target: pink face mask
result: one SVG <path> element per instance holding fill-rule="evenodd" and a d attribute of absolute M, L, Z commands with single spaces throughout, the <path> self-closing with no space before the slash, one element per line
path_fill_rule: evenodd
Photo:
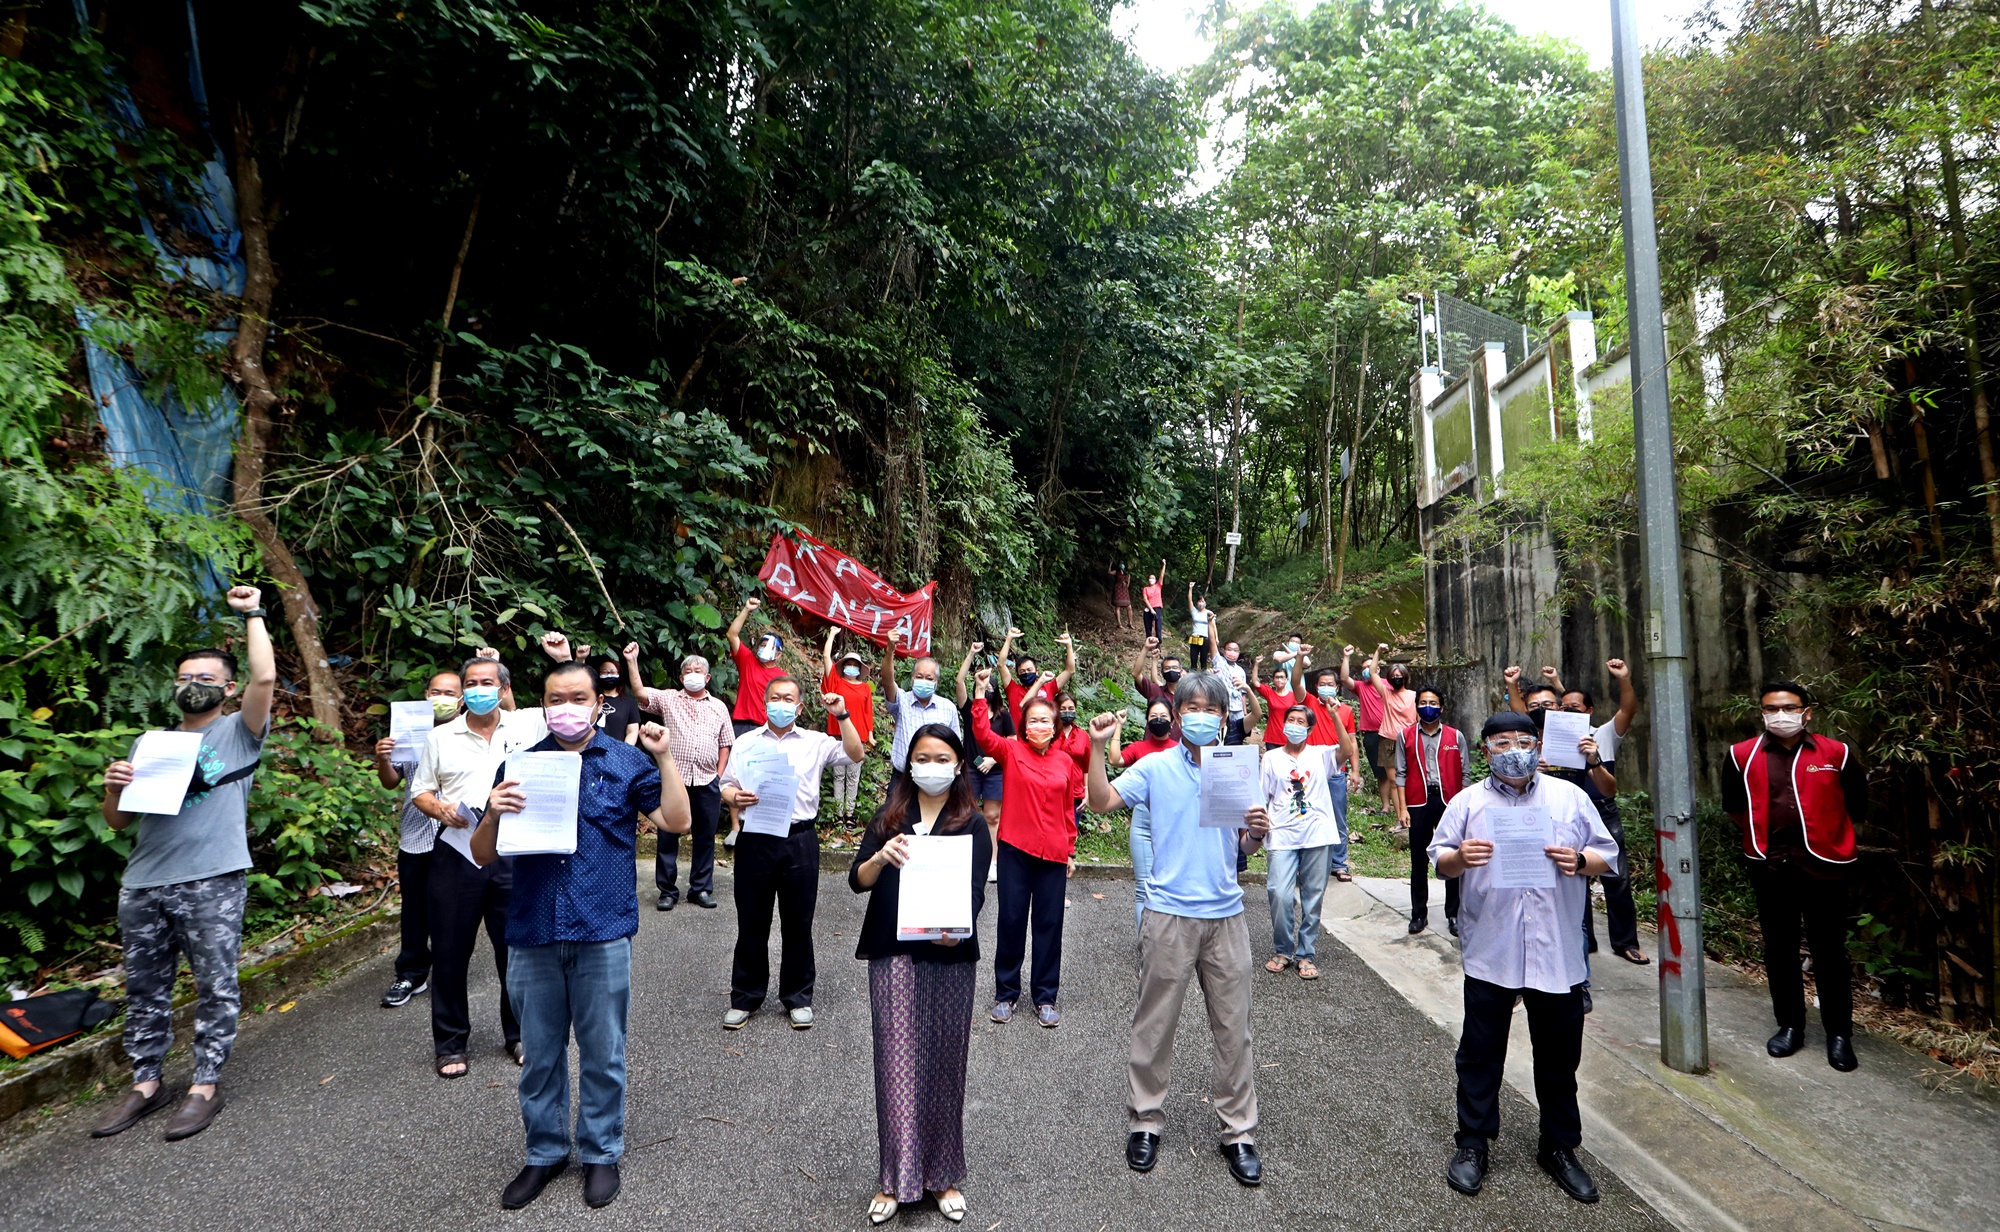
<path fill-rule="evenodd" d="M 563 740 L 577 740 L 592 729 L 595 723 L 596 709 L 584 704 L 565 704 L 547 707 L 544 713 L 546 723 L 550 731 Z"/>
<path fill-rule="evenodd" d="M 1039 716 L 1028 720 L 1025 725 L 1025 733 L 1028 743 L 1038 748 L 1044 747 L 1052 741 L 1054 736 L 1054 722 L 1049 718 Z"/>

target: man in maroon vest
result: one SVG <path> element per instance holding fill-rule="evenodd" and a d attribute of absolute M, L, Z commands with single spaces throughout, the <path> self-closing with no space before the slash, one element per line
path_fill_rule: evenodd
<path fill-rule="evenodd" d="M 1866 817 L 1866 776 L 1846 744 L 1806 731 L 1813 714 L 1806 689 L 1794 681 L 1767 683 L 1760 693 L 1764 734 L 1734 745 L 1723 776 L 1724 807 L 1738 821 L 1758 907 L 1768 979 L 1779 1029 L 1766 1044 L 1771 1057 L 1788 1057 L 1804 1044 L 1805 1000 L 1798 952 L 1802 933 L 1811 953 L 1830 1065 L 1840 1071 L 1853 1071 L 1851 966 L 1845 943 L 1849 924 L 1844 879 L 1856 851 L 1854 821 Z"/>
<path fill-rule="evenodd" d="M 1409 830 L 1411 865 L 1411 914 L 1408 931 L 1413 935 L 1427 928 L 1430 860 L 1427 850 L 1446 804 L 1466 786 L 1466 743 L 1462 732 L 1442 723 L 1442 696 L 1436 689 L 1425 687 L 1414 694 L 1419 723 L 1406 727 L 1395 744 L 1393 756 L 1394 782 L 1401 791 L 1400 823 Z M 1461 886 L 1456 879 L 1446 879 L 1445 908 L 1449 932 L 1457 936 Z"/>

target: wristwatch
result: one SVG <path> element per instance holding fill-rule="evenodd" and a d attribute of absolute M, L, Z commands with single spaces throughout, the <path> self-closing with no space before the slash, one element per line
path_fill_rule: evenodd
<path fill-rule="evenodd" d="M 265 608 L 260 606 L 240 613 L 241 617 L 247 622 L 250 618 L 257 618 L 262 619 L 267 617 L 267 613 Z"/>

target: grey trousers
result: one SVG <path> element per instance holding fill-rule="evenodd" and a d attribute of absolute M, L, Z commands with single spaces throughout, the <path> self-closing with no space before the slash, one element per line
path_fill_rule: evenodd
<path fill-rule="evenodd" d="M 1252 951 L 1243 913 L 1220 919 L 1194 919 L 1146 909 L 1141 922 L 1139 994 L 1133 1020 L 1129 1069 L 1128 1127 L 1132 1131 L 1162 1132 L 1166 1122 L 1164 1107 L 1170 1091 L 1174 1042 L 1191 974 L 1198 982 L 1205 997 L 1215 1053 L 1211 1074 L 1211 1101 L 1222 1123 L 1224 1145 L 1254 1141 L 1258 1112 L 1254 1081 L 1255 1066 L 1250 1022 Z"/>
<path fill-rule="evenodd" d="M 128 999 L 124 1043 L 137 1083 L 159 1080 L 172 1039 L 172 996 L 180 952 L 186 952 L 198 996 L 193 1027 L 194 1085 L 215 1083 L 236 1039 L 241 1003 L 238 972 L 247 888 L 246 874 L 241 871 L 204 879 L 149 888 L 121 890 L 118 909 Z"/>

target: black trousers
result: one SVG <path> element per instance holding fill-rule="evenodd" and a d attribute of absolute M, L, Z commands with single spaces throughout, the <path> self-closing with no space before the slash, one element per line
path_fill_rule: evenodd
<path fill-rule="evenodd" d="M 1245 744 L 1246 732 L 1246 721 L 1244 717 L 1228 719 L 1224 740 L 1224 745 L 1239 746 Z"/>
<path fill-rule="evenodd" d="M 1802 936 L 1811 954 L 1824 1029 L 1830 1036 L 1853 1034 L 1851 964 L 1847 949 L 1848 918 L 1847 893 L 1841 879 L 1815 877 L 1796 862 L 1750 861 L 1749 870 L 1764 940 L 1764 958 L 1776 1020 L 1781 1027 L 1804 1028 L 1806 1011 L 1802 973 L 1798 955 Z"/>
<path fill-rule="evenodd" d="M 719 778 L 703 786 L 686 788 L 693 820 L 688 834 L 690 857 L 688 884 L 689 896 L 704 892 L 713 893 L 715 845 L 722 809 Z M 680 835 L 661 832 L 656 835 L 655 884 L 661 899 L 675 899 L 679 897 L 677 882 Z"/>
<path fill-rule="evenodd" d="M 1605 875 L 1596 878 L 1605 893 L 1610 948 L 1615 952 L 1639 948 L 1636 905 L 1633 897 L 1622 822 L 1615 813 L 1605 819 L 1617 845 L 1619 876 Z M 1587 950 L 1595 952 L 1597 948 L 1593 914 L 1587 895 L 1582 920 Z"/>
<path fill-rule="evenodd" d="M 1410 809 L 1411 904 L 1413 916 L 1428 914 L 1430 863 L 1427 850 L 1446 806 L 1442 799 L 1433 799 Z M 1457 878 L 1445 879 L 1445 912 L 1448 919 L 1455 919 L 1459 914 L 1460 888 Z"/>
<path fill-rule="evenodd" d="M 401 899 L 400 946 L 394 969 L 397 978 L 420 986 L 429 978 L 432 962 L 430 943 L 429 900 L 433 852 L 413 853 L 398 849 L 398 877 Z"/>
<path fill-rule="evenodd" d="M 1143 614 L 1144 635 L 1158 639 L 1163 639 L 1161 610 L 1156 608 L 1144 607 Z"/>
<path fill-rule="evenodd" d="M 735 859 L 734 892 L 739 931 L 733 961 L 730 999 L 733 1009 L 756 1011 L 766 999 L 769 982 L 769 935 L 775 906 L 780 926 L 779 999 L 787 1010 L 811 1006 L 817 976 L 812 931 L 819 882 L 819 840 L 814 819 L 795 822 L 792 832 L 784 838 L 744 831 L 739 835 Z"/>
<path fill-rule="evenodd" d="M 507 954 L 505 926 L 512 881 L 512 861 L 502 858 L 482 868 L 442 841 L 433 851 L 430 884 L 431 943 L 433 962 L 431 1001 L 435 1053 L 439 1056 L 467 1053 L 470 1030 L 467 984 L 470 962 L 482 924 L 492 947 L 500 986 L 499 1002 L 504 1041 L 512 1044 L 520 1039 L 520 1027 L 506 990 Z"/>
<path fill-rule="evenodd" d="M 1205 671 L 1210 665 L 1212 654 L 1212 641 L 1206 639 L 1199 643 L 1189 642 L 1188 647 L 1188 669 L 1194 671 Z"/>
<path fill-rule="evenodd" d="M 1581 986 L 1560 994 L 1504 988 L 1469 976 L 1464 980 L 1464 1026 L 1456 1058 L 1458 1131 L 1454 1138 L 1460 1147 L 1483 1147 L 1500 1133 L 1499 1096 L 1516 993 L 1523 997 L 1531 1036 L 1536 1096 L 1540 1111 L 1540 1140 L 1573 1150 L 1582 1140 L 1575 1074 L 1580 1061 L 1584 1020 Z"/>
<path fill-rule="evenodd" d="M 1034 1005 L 1055 1004 L 1059 993 L 1063 926 L 1067 886 L 1067 863 L 1034 857 L 1003 841 L 997 844 L 998 882 L 998 923 L 995 944 L 995 1002 L 1015 1002 L 1021 994 L 1021 971 L 1032 929 L 1033 951 L 1030 986 Z"/>

